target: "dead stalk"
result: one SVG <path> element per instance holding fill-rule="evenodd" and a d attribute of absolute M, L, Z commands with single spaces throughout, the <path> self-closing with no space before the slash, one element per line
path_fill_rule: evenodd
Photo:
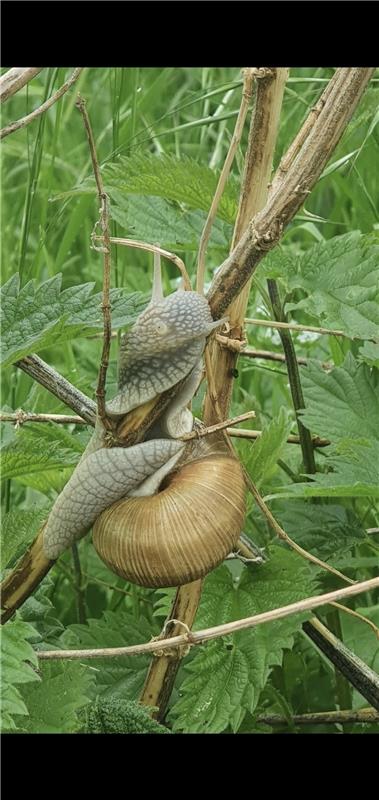
<path fill-rule="evenodd" d="M 14 132 L 23 128 L 44 113 L 64 95 L 77 80 L 83 68 L 76 68 L 70 77 L 46 102 L 29 114 L 1 129 L 0 134 L 0 139 L 2 139 Z"/>

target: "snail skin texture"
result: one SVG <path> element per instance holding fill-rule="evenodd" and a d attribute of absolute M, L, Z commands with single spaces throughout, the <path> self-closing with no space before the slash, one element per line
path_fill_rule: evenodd
<path fill-rule="evenodd" d="M 93 527 L 93 543 L 99 555 L 112 570 L 129 581 L 148 587 L 179 585 L 200 578 L 222 561 L 237 543 L 245 515 L 245 482 L 239 462 L 231 455 L 222 437 L 208 437 L 207 443 L 200 439 L 185 443 L 178 439 L 193 428 L 194 420 L 187 406 L 197 389 L 202 371 L 202 357 L 207 337 L 223 320 L 213 321 L 206 298 L 193 291 L 178 291 L 165 298 L 162 293 L 159 258 L 155 257 L 152 300 L 127 334 L 122 337 L 119 360 L 119 393 L 105 406 L 110 417 L 122 416 L 181 382 L 180 389 L 144 441 L 129 448 L 109 447 L 101 422 L 97 420 L 94 435 L 69 481 L 53 506 L 43 532 L 43 552 L 48 559 L 55 559 Z"/>

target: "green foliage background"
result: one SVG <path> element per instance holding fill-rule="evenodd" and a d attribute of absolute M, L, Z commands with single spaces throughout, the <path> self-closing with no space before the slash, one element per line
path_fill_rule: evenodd
<path fill-rule="evenodd" d="M 99 212 L 82 121 L 74 105 L 77 90 L 86 98 L 107 191 L 111 197 L 112 234 L 160 243 L 180 254 L 193 277 L 198 241 L 231 138 L 240 100 L 241 78 L 239 69 L 87 69 L 83 71 L 75 88 L 36 122 L 4 140 L 2 169 L 2 364 L 2 409 L 62 413 L 68 409 L 13 365 L 19 357 L 35 351 L 87 394 L 94 396 L 101 342 L 93 336 L 102 326 L 99 301 L 102 279 L 101 256 L 90 249 L 90 235 Z M 255 408 L 262 439 L 238 442 L 239 454 L 281 524 L 300 545 L 357 580 L 377 575 L 379 545 L 377 531 L 379 431 L 378 388 L 379 346 L 378 305 L 378 119 L 379 79 L 374 78 L 314 192 L 285 233 L 280 246 L 261 263 L 254 278 L 248 316 L 268 318 L 271 314 L 265 278 L 277 278 L 283 304 L 293 322 L 343 330 L 348 338 L 294 332 L 295 353 L 310 360 L 300 371 L 306 406 L 301 421 L 312 433 L 331 439 L 330 447 L 316 450 L 317 473 L 307 481 L 299 447 L 287 443 L 288 434 L 297 432 L 285 365 L 241 358 L 233 399 L 234 414 Z M 98 559 L 88 537 L 80 542 L 81 587 L 69 552 L 65 554 L 3 632 L 2 726 L 5 731 L 50 732 L 272 732 L 259 717 L 279 712 L 288 721 L 274 730 L 298 732 L 292 714 L 366 706 L 367 702 L 330 668 L 301 630 L 303 615 L 249 630 L 192 650 L 179 671 L 164 728 L 155 724 L 136 703 L 149 663 L 145 656 L 95 661 L 38 663 L 34 650 L 58 647 L 105 647 L 143 642 L 160 632 L 174 590 L 147 590 L 122 582 Z M 34 424 L 18 429 L 2 424 L 2 570 L 11 567 L 33 537 L 85 448 L 90 432 L 82 427 Z M 339 585 L 330 574 L 317 570 L 275 542 L 265 520 L 250 501 L 245 530 L 268 555 L 262 566 L 227 562 L 207 577 L 195 627 L 202 628 L 280 606 Z M 151 258 L 142 252 L 119 247 L 113 255 L 113 329 L 130 324 L 146 302 L 151 285 Z M 286 88 L 275 165 L 334 71 L 330 69 L 292 69 Z M 246 130 L 212 232 L 207 261 L 209 278 L 228 253 L 237 206 Z M 374 670 L 379 666 L 379 644 L 372 629 L 344 612 L 322 608 L 319 616 Z M 46 69 L 4 106 L 3 125 L 37 107 L 69 74 L 68 69 Z M 249 343 L 259 349 L 282 352 L 278 334 L 272 328 L 248 327 Z M 379 626 L 379 598 L 371 592 L 348 603 Z M 379 731 L 379 725 L 305 726 L 303 732 Z M 107 387 L 109 397 L 116 389 L 116 347 L 113 343 Z M 176 287 L 178 277 L 171 263 L 165 269 L 165 291 Z M 84 597 L 85 619 L 78 600 Z"/>

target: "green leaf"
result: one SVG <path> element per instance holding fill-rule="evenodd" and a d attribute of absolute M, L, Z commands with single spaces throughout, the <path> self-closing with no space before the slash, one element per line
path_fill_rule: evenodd
<path fill-rule="evenodd" d="M 142 706 L 135 702 L 116 697 L 105 698 L 101 697 L 90 705 L 86 706 L 81 715 L 83 722 L 82 732 L 87 733 L 130 733 L 134 734 L 143 733 L 163 734 L 171 732 L 168 729 L 161 725 L 151 718 L 147 710 Z"/>
<path fill-rule="evenodd" d="M 61 426 L 50 423 L 49 425 L 31 424 L 18 432 L 16 438 L 1 449 L 2 471 L 2 480 L 9 478 L 15 478 L 20 482 L 39 491 L 49 493 L 51 489 L 60 491 L 78 462 L 83 451 L 83 443 L 81 437 L 64 431 Z"/>
<path fill-rule="evenodd" d="M 118 158 L 117 162 L 104 165 L 102 172 L 105 188 L 111 195 L 114 188 L 125 195 L 151 195 L 186 204 L 191 208 L 200 209 L 208 212 L 216 189 L 219 173 L 193 159 L 185 157 L 179 159 L 171 155 L 158 156 L 137 154 L 131 157 Z M 237 211 L 239 188 L 238 181 L 231 176 L 223 193 L 218 209 L 218 217 L 233 225 Z M 96 191 L 94 181 L 91 177 L 70 192 L 59 195 L 53 199 L 59 199 L 75 194 Z"/>
<path fill-rule="evenodd" d="M 94 283 L 88 283 L 61 290 L 62 274 L 57 275 L 36 287 L 33 279 L 21 289 L 19 276 L 16 272 L 1 289 L 2 323 L 2 341 L 1 362 L 4 367 L 32 352 L 38 352 L 47 347 L 75 338 L 83 337 L 102 329 L 103 321 L 101 310 L 101 294 L 93 294 Z M 117 328 L 127 325 L 134 320 L 146 302 L 144 296 L 138 292 L 127 295 L 117 288 L 111 291 L 112 315 L 112 327 Z"/>
<path fill-rule="evenodd" d="M 281 486 L 265 499 L 269 500 L 278 497 L 375 497 L 379 497 L 379 403 L 377 397 L 377 375 L 364 364 L 359 364 L 349 352 L 343 365 L 326 372 L 310 361 L 307 370 L 302 373 L 302 382 L 306 406 L 304 411 L 299 412 L 304 425 L 314 433 L 331 439 L 333 446 L 324 450 L 326 472 L 308 476 L 310 482 Z"/>
<path fill-rule="evenodd" d="M 132 201 L 126 200 L 118 191 L 113 193 L 113 199 L 118 202 L 111 205 L 111 216 L 128 234 L 134 238 L 153 243 L 158 241 L 162 246 L 197 251 L 199 241 L 206 219 L 206 212 L 198 211 L 183 212 L 181 208 L 162 198 L 153 196 L 134 195 Z M 232 233 L 232 227 L 217 219 L 213 226 L 208 248 L 227 249 Z"/>
<path fill-rule="evenodd" d="M 344 643 L 372 669 L 379 674 L 379 642 L 373 631 L 359 620 L 349 615 L 341 613 L 340 616 Z M 359 607 L 355 610 L 373 622 L 379 627 L 379 603 L 366 608 Z"/>
<path fill-rule="evenodd" d="M 159 633 L 158 628 L 153 630 L 145 618 L 141 617 L 137 620 L 132 620 L 129 613 L 117 613 L 106 611 L 100 620 L 90 619 L 87 625 L 80 625 L 76 624 L 69 626 L 61 638 L 61 646 L 79 648 L 114 647 L 142 643 L 150 640 L 152 635 Z M 142 688 L 150 657 L 142 655 L 107 659 L 92 659 L 88 662 L 95 670 L 97 691 L 101 694 L 111 695 L 116 694 L 124 698 L 134 699 Z"/>
<path fill-rule="evenodd" d="M 40 526 L 47 516 L 48 512 L 48 507 L 31 510 L 27 510 L 15 509 L 3 515 L 1 530 L 1 559 L 0 567 L 3 571 L 11 562 L 12 565 L 24 551 L 34 538 Z"/>
<path fill-rule="evenodd" d="M 297 260 L 297 275 L 292 275 L 289 283 L 291 288 L 301 288 L 307 292 L 307 297 L 295 303 L 285 305 L 288 310 L 304 310 L 317 320 L 317 324 L 332 329 L 342 329 L 349 337 L 368 338 L 379 338 L 378 276 L 379 246 L 372 235 L 362 235 L 358 232 L 352 232 L 315 245 Z"/>
<path fill-rule="evenodd" d="M 93 692 L 94 676 L 88 667 L 76 662 L 64 662 L 56 661 L 48 662 L 40 661 L 40 669 L 42 680 L 38 685 L 24 687 L 22 695 L 30 716 L 22 723 L 23 731 L 30 733 L 71 733 L 79 730 L 80 726 L 77 712 L 92 699 Z"/>
<path fill-rule="evenodd" d="M 26 622 L 33 624 L 34 635 L 30 637 L 31 643 L 41 649 L 43 643 L 50 649 L 52 645 L 58 645 L 58 638 L 62 633 L 64 629 L 63 625 L 56 617 L 57 613 L 50 598 L 54 593 L 56 586 L 56 578 L 49 572 L 34 592 L 29 596 L 20 609 L 18 613 L 21 619 Z"/>
<path fill-rule="evenodd" d="M 369 366 L 379 368 L 379 343 L 374 342 L 370 341 L 365 341 L 363 345 L 359 350 L 359 355 L 360 359 L 366 362 Z"/>
<path fill-rule="evenodd" d="M 230 725 L 233 731 L 237 731 L 246 713 L 253 712 L 274 665 L 281 664 L 284 649 L 292 647 L 294 637 L 305 617 L 301 614 L 265 625 L 258 626 L 212 642 L 196 651 L 192 660 L 183 670 L 185 676 L 179 688 L 180 698 L 171 710 L 175 731 L 198 732 L 222 732 Z M 300 600 L 312 594 L 314 586 L 309 565 L 295 555 L 277 546 L 272 546 L 270 561 L 259 567 L 253 566 L 244 572 L 240 581 L 236 585 L 227 567 L 221 567 L 207 577 L 201 603 L 196 619 L 195 630 L 256 614 Z"/>
<path fill-rule="evenodd" d="M 277 416 L 263 429 L 262 434 L 252 445 L 251 442 L 244 441 L 238 442 L 238 451 L 245 466 L 252 477 L 255 484 L 259 487 L 262 483 L 270 480 L 277 467 L 277 462 L 281 455 L 292 426 L 292 422 L 291 417 L 284 407 L 281 407 Z"/>
<path fill-rule="evenodd" d="M 19 729 L 19 723 L 13 719 L 15 715 L 25 715 L 29 713 L 21 692 L 17 687 L 23 684 L 41 680 L 33 667 L 37 667 L 38 663 L 37 656 L 28 641 L 34 634 L 34 630 L 31 625 L 17 618 L 7 623 L 2 630 L 1 667 L 1 711 L 2 729 L 13 731 Z"/>
<path fill-rule="evenodd" d="M 341 555 L 349 551 L 354 546 L 368 540 L 366 532 L 360 520 L 351 509 L 343 506 L 330 504 L 324 505 L 295 501 L 297 502 L 276 503 L 275 508 L 275 516 L 285 530 L 300 546 L 316 555 L 323 560 L 334 560 Z"/>
<path fill-rule="evenodd" d="M 302 383 L 306 407 L 301 413 L 302 423 L 314 433 L 330 439 L 334 442 L 344 441 L 348 438 L 356 440 L 373 439 L 379 440 L 379 407 L 376 377 L 366 365 L 357 363 L 349 352 L 343 365 L 327 372 L 311 361 L 302 374 Z"/>

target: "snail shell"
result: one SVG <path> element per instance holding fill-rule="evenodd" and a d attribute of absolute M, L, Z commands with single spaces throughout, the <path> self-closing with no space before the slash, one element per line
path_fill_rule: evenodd
<path fill-rule="evenodd" d="M 98 554 L 112 571 L 129 581 L 147 587 L 164 587 L 181 585 L 202 577 L 219 564 L 237 544 L 244 519 L 246 487 L 239 461 L 228 455 L 215 454 L 186 464 L 166 477 L 155 496 L 127 498 L 116 503 L 104 511 L 98 518 L 93 528 L 93 543 Z"/>

